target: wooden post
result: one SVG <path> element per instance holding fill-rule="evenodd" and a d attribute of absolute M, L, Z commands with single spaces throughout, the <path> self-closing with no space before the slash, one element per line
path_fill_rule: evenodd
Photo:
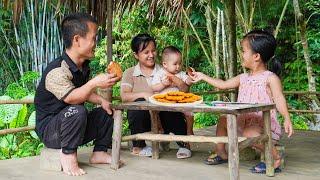
<path fill-rule="evenodd" d="M 272 141 L 271 128 L 270 111 L 263 111 L 264 129 L 264 133 L 268 135 L 268 139 L 265 143 L 265 155 L 266 171 L 266 175 L 269 176 L 274 176 L 274 168 L 273 166 L 274 162 L 272 152 L 272 146 L 273 148 Z"/>
<path fill-rule="evenodd" d="M 237 126 L 236 115 L 227 115 L 227 121 L 228 139 L 228 161 L 229 168 L 230 180 L 239 180 L 239 156 L 238 143 Z"/>
<path fill-rule="evenodd" d="M 121 144 L 122 126 L 122 119 L 123 121 L 122 111 L 118 110 L 115 110 L 114 113 L 113 117 L 114 119 L 113 133 L 112 142 L 112 156 L 111 169 L 117 170 L 120 166 L 119 159 L 120 161 L 120 150 Z"/>
<path fill-rule="evenodd" d="M 113 19 L 113 0 L 108 0 L 107 3 L 107 26 L 106 30 L 107 40 L 106 49 L 107 53 L 107 64 L 109 64 L 112 60 L 112 49 L 113 41 L 112 37 Z M 106 93 L 105 97 L 108 101 L 112 102 L 112 86 L 111 88 L 107 88 L 105 91 Z"/>
<path fill-rule="evenodd" d="M 157 134 L 159 133 L 158 122 L 160 120 L 159 116 L 159 112 L 155 111 L 149 111 L 151 119 L 151 129 L 152 133 Z M 159 159 L 159 142 L 157 141 L 152 141 L 152 158 L 155 159 Z"/>

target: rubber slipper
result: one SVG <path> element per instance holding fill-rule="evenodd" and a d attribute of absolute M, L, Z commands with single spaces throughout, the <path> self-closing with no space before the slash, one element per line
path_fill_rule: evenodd
<path fill-rule="evenodd" d="M 222 159 L 222 157 L 218 155 L 217 155 L 213 157 L 208 157 L 208 158 L 204 160 L 204 163 L 208 165 L 217 165 L 225 163 L 228 163 L 228 159 Z"/>

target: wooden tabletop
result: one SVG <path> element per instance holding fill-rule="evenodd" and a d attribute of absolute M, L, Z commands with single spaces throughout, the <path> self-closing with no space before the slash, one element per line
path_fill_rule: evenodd
<path fill-rule="evenodd" d="M 174 104 L 170 106 L 157 105 L 146 101 L 141 101 L 137 102 L 128 102 L 124 103 L 112 104 L 112 108 L 119 110 L 143 110 L 164 111 L 179 111 L 200 112 L 210 112 L 226 114 L 234 114 L 234 115 L 251 112 L 264 111 L 270 110 L 275 108 L 275 104 L 256 104 L 236 103 L 222 102 L 218 104 L 217 105 L 217 106 L 208 105 L 204 103 L 191 106 L 190 105 L 186 106 L 181 106 L 179 103 L 179 106 L 174 106 Z"/>

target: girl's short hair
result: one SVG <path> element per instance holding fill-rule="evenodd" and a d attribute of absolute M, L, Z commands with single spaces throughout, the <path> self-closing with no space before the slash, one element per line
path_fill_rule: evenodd
<path fill-rule="evenodd" d="M 274 58 L 275 56 L 275 52 L 277 45 L 276 39 L 275 38 L 272 34 L 267 31 L 261 30 L 252 30 L 244 36 L 243 40 L 247 39 L 250 45 L 252 51 L 256 53 L 259 53 L 263 62 L 268 65 L 269 69 L 273 72 L 279 76 L 281 71 L 281 65 L 280 61 Z M 272 59 L 272 61 L 269 60 Z"/>
<path fill-rule="evenodd" d="M 156 43 L 154 38 L 148 34 L 139 34 L 137 35 L 132 39 L 131 44 L 131 48 L 133 52 L 138 53 L 142 51 L 147 47 L 150 42 L 153 42 L 156 47 Z"/>

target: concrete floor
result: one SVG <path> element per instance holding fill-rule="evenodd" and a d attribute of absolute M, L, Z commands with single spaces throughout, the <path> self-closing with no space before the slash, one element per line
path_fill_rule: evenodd
<path fill-rule="evenodd" d="M 162 152 L 159 160 L 154 160 L 150 158 L 132 156 L 127 148 L 121 151 L 121 157 L 127 165 L 116 171 L 110 169 L 110 165 L 89 165 L 88 160 L 92 148 L 83 148 L 79 150 L 79 156 L 80 166 L 88 173 L 80 177 L 69 177 L 60 172 L 43 171 L 39 169 L 39 156 L 18 159 L 4 160 L 0 161 L 0 180 L 14 180 L 18 179 L 25 180 L 50 180 L 57 179 L 61 180 L 78 179 L 80 180 L 85 179 L 93 180 L 106 179 L 112 179 L 123 180 L 128 179 L 132 180 L 141 179 L 152 180 L 156 179 L 175 180 L 180 180 L 193 179 L 198 180 L 215 179 L 220 180 L 229 179 L 229 173 L 227 164 L 216 166 L 209 166 L 202 163 L 212 146 L 212 144 L 192 144 L 193 154 L 192 158 L 181 160 L 175 158 L 176 149 L 174 149 L 169 152 Z M 286 168 L 279 174 L 272 178 L 259 174 L 251 174 L 248 169 L 258 161 L 240 161 L 240 179 L 249 180 L 271 179 L 292 180 L 320 180 L 320 132 L 302 131 L 297 131 L 293 137 L 289 139 L 285 137 L 280 141 L 285 145 L 286 151 Z M 195 134 L 210 135 L 214 135 L 214 128 L 197 130 Z"/>

